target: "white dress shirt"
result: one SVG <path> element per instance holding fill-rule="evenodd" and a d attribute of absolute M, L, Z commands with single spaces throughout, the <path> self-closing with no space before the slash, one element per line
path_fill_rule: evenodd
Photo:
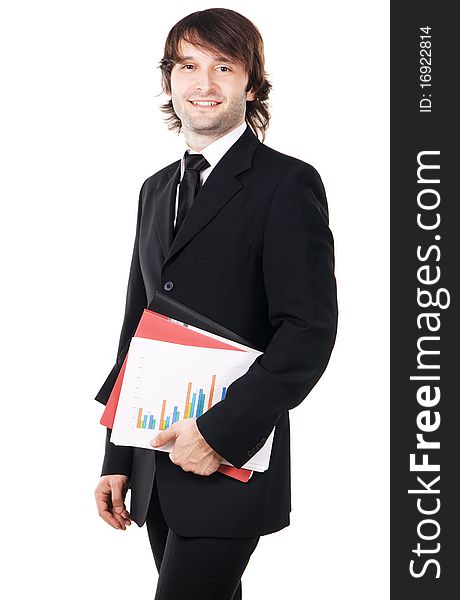
<path fill-rule="evenodd" d="M 213 169 L 223 156 L 238 139 L 239 139 L 246 129 L 247 125 L 245 120 L 244 122 L 221 137 L 212 142 L 199 152 L 192 150 L 187 143 L 184 152 L 188 149 L 189 154 L 202 154 L 208 162 L 210 166 L 200 172 L 200 177 L 201 185 L 202 187 Z M 174 227 L 176 222 L 178 208 L 179 188 L 179 183 L 176 192 L 175 214 L 174 221 Z M 180 180 L 182 179 L 185 169 L 185 161 L 182 155 L 181 164 L 181 171 Z"/>

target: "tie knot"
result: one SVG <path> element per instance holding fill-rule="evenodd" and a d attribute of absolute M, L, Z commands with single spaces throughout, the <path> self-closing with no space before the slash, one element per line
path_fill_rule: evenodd
<path fill-rule="evenodd" d="M 198 171 L 199 172 L 204 169 L 210 166 L 208 162 L 202 154 L 191 154 L 186 152 L 184 156 L 185 162 L 185 169 L 188 170 Z"/>

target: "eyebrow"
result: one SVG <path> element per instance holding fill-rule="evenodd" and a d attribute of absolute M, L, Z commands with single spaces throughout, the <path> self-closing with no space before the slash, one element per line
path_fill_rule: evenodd
<path fill-rule="evenodd" d="M 226 62 L 230 64 L 236 65 L 235 61 L 227 57 L 220 55 L 215 57 L 214 58 L 214 62 Z M 182 63 L 187 61 L 190 60 L 196 60 L 195 57 L 191 56 L 184 56 L 180 58 L 179 57 L 178 62 Z"/>

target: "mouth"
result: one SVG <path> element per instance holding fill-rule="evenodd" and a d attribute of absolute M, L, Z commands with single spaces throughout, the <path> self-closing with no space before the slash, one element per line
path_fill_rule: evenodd
<path fill-rule="evenodd" d="M 222 102 L 215 101 L 209 100 L 189 100 L 189 101 L 195 108 L 208 110 L 213 109 L 214 109 L 219 106 Z"/>

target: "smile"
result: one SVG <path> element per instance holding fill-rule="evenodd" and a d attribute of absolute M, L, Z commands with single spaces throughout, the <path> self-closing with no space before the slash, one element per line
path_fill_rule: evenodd
<path fill-rule="evenodd" d="M 192 105 L 198 108 L 212 109 L 213 108 L 221 104 L 221 102 L 211 101 L 189 101 Z"/>

